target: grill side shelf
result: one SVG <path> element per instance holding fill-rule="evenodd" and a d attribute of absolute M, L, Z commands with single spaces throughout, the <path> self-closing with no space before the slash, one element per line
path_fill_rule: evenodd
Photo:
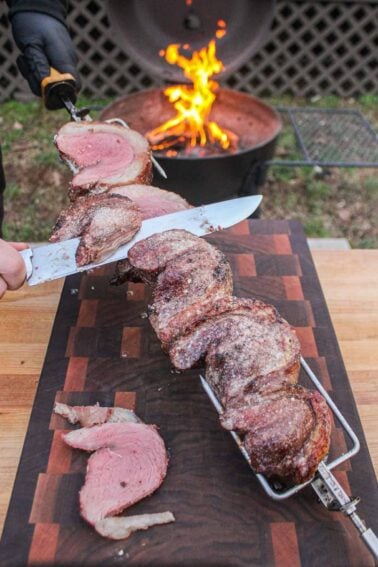
<path fill-rule="evenodd" d="M 287 131 L 292 131 L 298 150 L 286 159 L 273 159 L 266 163 L 271 166 L 291 166 L 349 167 L 372 168 L 378 167 L 378 136 L 374 129 L 362 113 L 356 110 L 346 109 L 286 107 L 276 107 L 286 126 Z"/>

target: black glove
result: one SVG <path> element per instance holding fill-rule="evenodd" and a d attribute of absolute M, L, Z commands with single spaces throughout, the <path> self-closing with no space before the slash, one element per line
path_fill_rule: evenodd
<path fill-rule="evenodd" d="M 77 59 L 74 46 L 68 31 L 64 24 L 55 18 L 43 13 L 35 12 L 17 12 L 11 20 L 13 35 L 16 43 L 22 54 L 17 59 L 17 64 L 21 73 L 28 82 L 33 93 L 41 97 L 41 80 L 50 75 L 50 67 L 54 67 L 59 73 L 71 73 L 76 81 L 78 91 L 80 87 L 80 78 L 76 69 Z"/>

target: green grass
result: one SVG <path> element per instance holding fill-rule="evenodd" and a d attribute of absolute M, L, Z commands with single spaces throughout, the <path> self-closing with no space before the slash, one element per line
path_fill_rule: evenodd
<path fill-rule="evenodd" d="M 365 192 L 369 195 L 378 199 L 378 170 L 377 172 L 377 176 L 371 177 L 366 178 L 363 182 L 363 188 Z"/>
<path fill-rule="evenodd" d="M 55 147 L 50 148 L 52 149 L 47 149 L 38 153 L 35 158 L 35 164 L 47 167 L 64 167 L 61 162 Z"/>
<path fill-rule="evenodd" d="M 312 237 L 325 238 L 333 236 L 328 229 L 324 225 L 323 217 L 314 215 L 304 222 L 304 228 L 305 232 L 308 236 Z"/>
<path fill-rule="evenodd" d="M 363 109 L 368 110 L 372 110 L 376 112 L 378 107 L 378 95 L 372 94 L 367 94 L 359 97 L 357 100 Z"/>
<path fill-rule="evenodd" d="M 5 199 L 12 202 L 17 200 L 20 196 L 22 192 L 22 188 L 18 185 L 14 184 L 8 184 L 6 188 L 5 195 Z"/>
<path fill-rule="evenodd" d="M 314 202 L 314 203 L 318 203 L 319 201 L 323 201 L 329 196 L 331 192 L 331 188 L 329 184 L 323 181 L 318 181 L 314 180 L 307 184 L 307 190 L 310 200 Z"/>

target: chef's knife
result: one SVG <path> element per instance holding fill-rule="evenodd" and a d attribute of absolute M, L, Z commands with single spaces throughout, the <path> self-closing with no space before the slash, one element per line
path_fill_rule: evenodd
<path fill-rule="evenodd" d="M 63 277 L 112 262 L 126 258 L 129 250 L 135 243 L 156 233 L 172 229 L 184 229 L 198 236 L 214 232 L 234 225 L 250 216 L 258 207 L 262 199 L 261 195 L 243 197 L 190 209 L 146 220 L 142 222 L 141 228 L 130 242 L 120 247 L 111 255 L 99 263 L 78 267 L 75 260 L 75 255 L 80 239 L 76 238 L 56 243 L 30 248 L 21 252 L 27 268 L 27 281 L 29 285 L 34 285 Z"/>

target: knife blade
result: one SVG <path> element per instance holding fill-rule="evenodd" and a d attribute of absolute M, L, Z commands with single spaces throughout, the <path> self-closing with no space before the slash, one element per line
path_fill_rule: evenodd
<path fill-rule="evenodd" d="M 75 254 L 81 238 L 76 238 L 52 244 L 42 245 L 19 252 L 24 260 L 27 270 L 27 282 L 30 286 L 35 285 L 83 271 L 90 270 L 102 265 L 126 258 L 130 248 L 139 241 L 145 239 L 153 234 L 172 229 L 184 229 L 198 236 L 202 236 L 234 225 L 250 216 L 260 206 L 262 195 L 253 195 L 202 206 L 150 219 L 143 221 L 140 229 L 130 242 L 120 247 L 112 254 L 100 262 L 80 267 L 76 266 Z"/>

